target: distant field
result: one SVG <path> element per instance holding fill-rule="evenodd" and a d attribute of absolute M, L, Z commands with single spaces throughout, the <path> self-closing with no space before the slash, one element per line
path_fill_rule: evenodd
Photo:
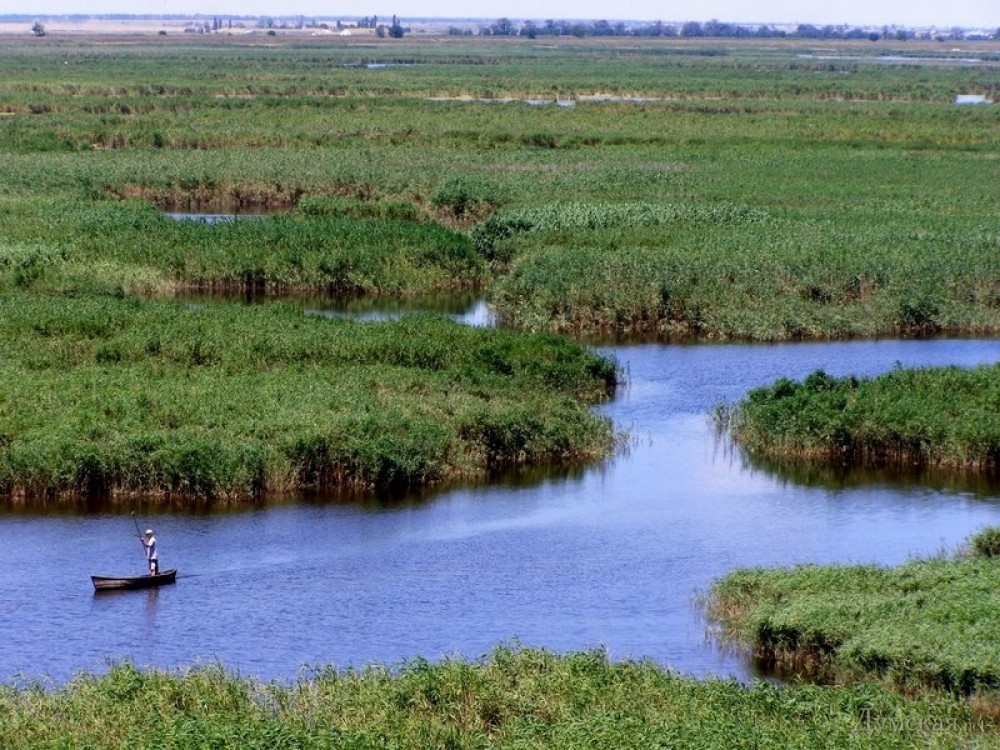
<path fill-rule="evenodd" d="M 101 247 L 101 234 L 72 239 L 122 198 L 140 198 L 159 206 L 308 204 L 321 213 L 436 223 L 467 233 L 493 271 L 489 294 L 507 325 L 579 333 L 640 331 L 654 336 L 766 340 L 1000 330 L 999 181 L 995 172 L 1000 106 L 955 106 L 955 95 L 969 92 L 1000 100 L 1000 45 L 924 43 L 597 39 L 509 39 L 369 40 L 278 36 L 277 41 L 221 36 L 157 39 L 154 44 L 54 37 L 0 40 L 7 83 L 0 120 L 6 222 L 0 241 L 58 245 L 66 257 L 126 254 L 128 226 L 117 228 L 114 246 Z M 223 275 L 258 279 L 260 269 L 233 258 Z M 192 281 L 174 270 L 171 283 Z"/>

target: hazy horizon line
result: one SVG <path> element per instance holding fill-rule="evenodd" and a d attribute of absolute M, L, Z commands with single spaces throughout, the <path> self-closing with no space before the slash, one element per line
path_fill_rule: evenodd
<path fill-rule="evenodd" d="M 421 21 L 460 21 L 469 22 L 492 21 L 503 18 L 511 20 L 525 20 L 590 21 L 601 20 L 611 22 L 682 24 L 686 22 L 718 22 L 735 26 L 807 26 L 841 28 L 847 27 L 862 28 L 876 27 L 901 28 L 918 28 L 923 27 L 968 29 L 973 27 L 987 29 L 993 26 L 959 24 L 855 23 L 847 22 L 834 24 L 793 21 L 727 21 L 714 17 L 699 21 L 695 19 L 655 19 L 606 17 L 601 19 L 595 19 L 571 16 L 511 16 L 499 15 L 437 16 L 406 15 L 394 14 L 402 20 Z M 288 13 L 282 14 L 265 13 L 249 14 L 217 13 L 96 13 L 74 12 L 8 12 L 0 14 L 0 21 L 25 21 L 43 19 L 144 20 L 198 20 L 220 18 L 236 20 L 283 19 L 314 19 L 328 20 L 369 18 L 367 14 L 335 14 Z"/>

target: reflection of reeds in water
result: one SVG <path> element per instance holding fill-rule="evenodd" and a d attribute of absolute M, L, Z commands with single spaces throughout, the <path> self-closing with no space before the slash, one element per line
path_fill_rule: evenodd
<path fill-rule="evenodd" d="M 805 487 L 815 487 L 833 490 L 880 487 L 902 490 L 923 489 L 974 496 L 988 499 L 997 495 L 1000 488 L 1000 479 L 975 470 L 928 466 L 916 467 L 909 465 L 873 466 L 855 465 L 815 458 L 799 460 L 792 458 L 783 459 L 752 455 L 735 443 L 731 443 L 731 454 L 739 459 L 745 468 L 773 476 L 784 482 Z"/>
<path fill-rule="evenodd" d="M 318 296 L 312 293 L 269 293 L 265 290 L 251 288 L 242 290 L 178 291 L 172 298 L 193 305 L 201 305 L 241 303 L 250 305 L 263 304 L 293 305 L 310 314 L 326 317 L 339 317 L 362 321 L 388 321 L 411 315 L 429 314 L 446 316 L 452 319 L 473 325 L 488 326 L 493 322 L 491 313 L 477 291 L 467 291 L 414 295 L 405 297 L 372 294 L 356 296 L 332 295 Z"/>

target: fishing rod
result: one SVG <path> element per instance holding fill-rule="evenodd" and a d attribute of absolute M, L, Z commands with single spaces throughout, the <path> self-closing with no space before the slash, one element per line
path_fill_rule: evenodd
<path fill-rule="evenodd" d="M 135 512 L 133 511 L 129 513 L 134 523 L 138 538 L 143 548 L 144 554 L 145 555 L 146 546 L 143 540 L 143 536 L 135 517 Z"/>

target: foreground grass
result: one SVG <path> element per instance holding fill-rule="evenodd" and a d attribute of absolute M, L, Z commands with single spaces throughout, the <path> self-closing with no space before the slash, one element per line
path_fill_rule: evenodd
<path fill-rule="evenodd" d="M 504 466 L 568 462 L 606 455 L 613 443 L 610 423 L 591 414 L 586 405 L 610 395 L 616 383 L 615 365 L 563 339 L 465 327 L 442 319 L 420 317 L 375 324 L 317 318 L 289 306 L 189 305 L 94 295 L 75 297 L 14 294 L 0 298 L 0 492 L 12 498 L 152 495 L 206 504 L 304 488 L 378 488 L 418 486 L 454 478 L 482 476 Z"/>
<path fill-rule="evenodd" d="M 1000 742 L 993 722 L 976 714 L 969 704 L 938 695 L 906 698 L 877 686 L 782 688 L 762 683 L 751 686 L 715 679 L 701 682 L 679 676 L 647 662 L 611 663 L 601 650 L 558 656 L 547 651 L 502 647 L 478 662 L 449 659 L 435 665 L 418 659 L 396 669 L 374 666 L 358 671 L 321 670 L 291 685 L 264 684 L 211 667 L 184 674 L 138 670 L 130 664 L 115 665 L 105 676 L 81 676 L 53 692 L 31 687 L 0 687 L 0 745 L 6 748 L 128 748 L 153 743 L 158 747 L 268 748 L 609 748 L 916 748 L 999 747 Z"/>
<path fill-rule="evenodd" d="M 924 467 L 969 470 L 988 475 L 1000 472 L 1000 364 L 969 369 L 951 368 L 898 369 L 874 378 L 833 378 L 818 370 L 800 383 L 782 379 L 771 386 L 754 389 L 740 403 L 720 409 L 715 417 L 750 454 L 778 461 L 800 462 L 814 460 L 832 463 L 884 467 Z"/>
<path fill-rule="evenodd" d="M 835 680 L 877 679 L 904 689 L 934 688 L 964 695 L 989 695 L 1000 686 L 1000 646 L 995 635 L 1000 624 L 1000 603 L 994 595 L 1000 583 L 1000 561 L 995 557 L 997 532 L 986 531 L 974 539 L 977 555 L 965 558 L 915 560 L 895 568 L 856 565 L 802 566 L 790 569 L 757 569 L 736 571 L 724 577 L 713 589 L 710 610 L 732 637 L 749 646 L 758 658 L 788 671 Z"/>

